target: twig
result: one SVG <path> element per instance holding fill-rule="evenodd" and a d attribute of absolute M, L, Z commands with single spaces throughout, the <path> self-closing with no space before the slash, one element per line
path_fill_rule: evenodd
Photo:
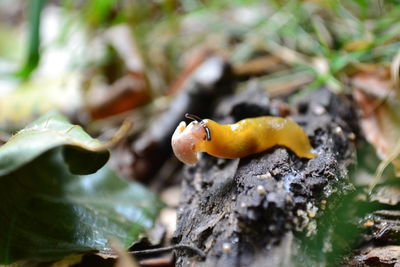
<path fill-rule="evenodd" d="M 203 259 L 207 256 L 205 254 L 203 251 L 196 247 L 190 245 L 178 244 L 179 245 L 174 245 L 161 248 L 149 249 L 137 251 L 129 251 L 130 254 L 137 255 L 143 255 L 155 253 L 167 252 L 173 250 L 189 250 L 193 252 L 199 256 Z"/>

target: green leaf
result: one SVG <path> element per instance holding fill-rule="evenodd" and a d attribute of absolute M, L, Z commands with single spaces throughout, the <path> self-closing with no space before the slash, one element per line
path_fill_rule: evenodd
<path fill-rule="evenodd" d="M 92 138 L 79 126 L 70 124 L 63 116 L 56 114 L 49 114 L 40 118 L 26 127 L 15 135 L 4 145 L 0 149 L 0 176 L 15 170 L 46 151 L 59 146 L 69 145 L 64 150 L 64 155 L 67 161 L 70 165 L 71 171 L 76 174 L 84 174 L 93 173 L 104 165 L 110 156 L 106 146 L 102 144 L 97 140 Z"/>
<path fill-rule="evenodd" d="M 71 254 L 98 251 L 105 253 L 111 252 L 108 242 L 111 238 L 123 244 L 125 249 L 131 246 L 145 230 L 151 228 L 162 204 L 155 195 L 137 183 L 130 183 L 121 179 L 113 172 L 107 168 L 103 168 L 91 175 L 80 176 L 72 174 L 69 170 L 76 169 L 82 173 L 81 164 L 75 164 L 86 157 L 95 162 L 94 155 L 101 157 L 105 146 L 90 137 L 79 127 L 71 125 L 59 115 L 51 115 L 40 119 L 15 135 L 9 142 L 0 148 L 0 264 L 7 264 L 20 260 L 32 260 L 47 261 L 59 259 Z M 73 164 L 65 160 L 72 156 L 76 157 Z M 102 158 L 98 164 L 92 163 L 99 168 L 104 164 Z M 98 169 L 90 167 L 84 172 Z M 7 166 L 6 162 L 12 166 Z"/>

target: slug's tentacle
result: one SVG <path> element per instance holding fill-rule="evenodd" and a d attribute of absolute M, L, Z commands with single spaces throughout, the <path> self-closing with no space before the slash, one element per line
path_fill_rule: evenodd
<path fill-rule="evenodd" d="M 186 113 L 185 116 L 186 118 L 191 119 L 195 121 L 200 122 L 202 121 L 202 119 L 196 115 L 190 114 L 191 113 Z"/>
<path fill-rule="evenodd" d="M 207 141 L 211 141 L 211 136 L 210 129 L 206 126 L 204 126 L 204 129 L 206 133 L 206 137 Z"/>
<path fill-rule="evenodd" d="M 264 151 L 275 146 L 283 146 L 288 148 L 294 152 L 297 156 L 305 158 L 313 158 L 316 156 L 312 152 L 312 147 L 307 136 L 301 127 L 293 121 L 285 118 L 266 116 L 241 120 L 235 124 L 225 125 L 221 125 L 211 120 L 207 119 L 202 120 L 198 117 L 187 113 L 185 117 L 195 120 L 186 127 L 185 123 L 181 122 L 172 137 L 172 145 L 175 155 L 183 162 L 190 165 L 198 162 L 198 152 L 206 152 L 211 155 L 224 158 L 240 158 Z"/>

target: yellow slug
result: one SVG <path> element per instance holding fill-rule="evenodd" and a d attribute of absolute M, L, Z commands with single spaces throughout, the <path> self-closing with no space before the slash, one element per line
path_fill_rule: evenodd
<path fill-rule="evenodd" d="M 264 151 L 275 146 L 283 146 L 293 151 L 297 156 L 310 159 L 315 157 L 310 144 L 308 137 L 300 126 L 292 120 L 279 117 L 266 116 L 244 119 L 234 124 L 225 125 L 221 125 L 212 120 L 208 119 L 203 120 L 194 115 L 186 114 L 185 117 L 195 120 L 187 126 L 184 120 L 180 123 L 173 134 L 171 144 L 176 157 L 181 161 L 189 165 L 195 164 L 198 160 L 198 152 L 205 152 L 216 157 L 233 159 L 234 158 L 240 158 Z"/>

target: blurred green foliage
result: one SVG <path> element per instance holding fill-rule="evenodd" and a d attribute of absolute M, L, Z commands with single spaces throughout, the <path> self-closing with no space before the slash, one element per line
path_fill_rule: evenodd
<path fill-rule="evenodd" d="M 13 136 L 7 143 L 0 147 L 0 219 L 0 264 L 8 264 L 20 260 L 31 260 L 48 261 L 60 259 L 68 255 L 96 251 L 111 253 L 110 240 L 117 240 L 126 250 L 147 230 L 151 228 L 159 212 L 163 205 L 155 195 L 137 183 L 124 181 L 108 168 L 102 168 L 109 156 L 109 151 L 98 141 L 90 137 L 81 127 L 71 124 L 60 115 L 50 114 L 34 122 Z M 82 177 L 76 174 L 90 174 Z"/>
<path fill-rule="evenodd" d="M 163 63 L 172 67 L 176 72 L 182 53 L 209 40 L 215 46 L 228 52 L 233 61 L 245 61 L 261 51 L 274 53 L 281 51 L 282 47 L 295 51 L 305 58 L 293 58 L 293 65 L 303 65 L 315 76 L 316 84 L 310 86 L 315 87 L 324 83 L 330 83 L 338 88 L 342 83 L 341 74 L 348 72 L 351 64 L 389 62 L 400 47 L 398 32 L 400 28 L 400 7 L 397 0 L 383 1 L 366 0 L 350 1 L 339 0 L 309 1 L 292 0 L 288 1 L 273 0 L 265 1 L 188 0 L 182 1 L 173 0 L 153 1 L 120 1 L 104 0 L 82 1 L 62 0 L 60 6 L 66 14 L 72 13 L 82 19 L 95 36 L 108 27 L 121 23 L 126 23 L 130 25 L 149 69 L 155 68 L 162 77 L 168 70 L 159 68 L 160 60 L 152 57 L 155 53 L 162 56 Z M 26 79 L 38 65 L 41 51 L 39 33 L 41 11 L 46 1 L 42 0 L 29 1 L 28 31 L 30 36 L 26 45 L 29 52 L 23 67 L 17 74 Z M 330 62 L 326 73 L 312 63 L 314 57 L 321 57 Z M 171 72 L 166 77 L 171 83 Z M 216 38 L 219 34 L 224 38 Z M 239 42 L 231 42 L 236 38 Z"/>

